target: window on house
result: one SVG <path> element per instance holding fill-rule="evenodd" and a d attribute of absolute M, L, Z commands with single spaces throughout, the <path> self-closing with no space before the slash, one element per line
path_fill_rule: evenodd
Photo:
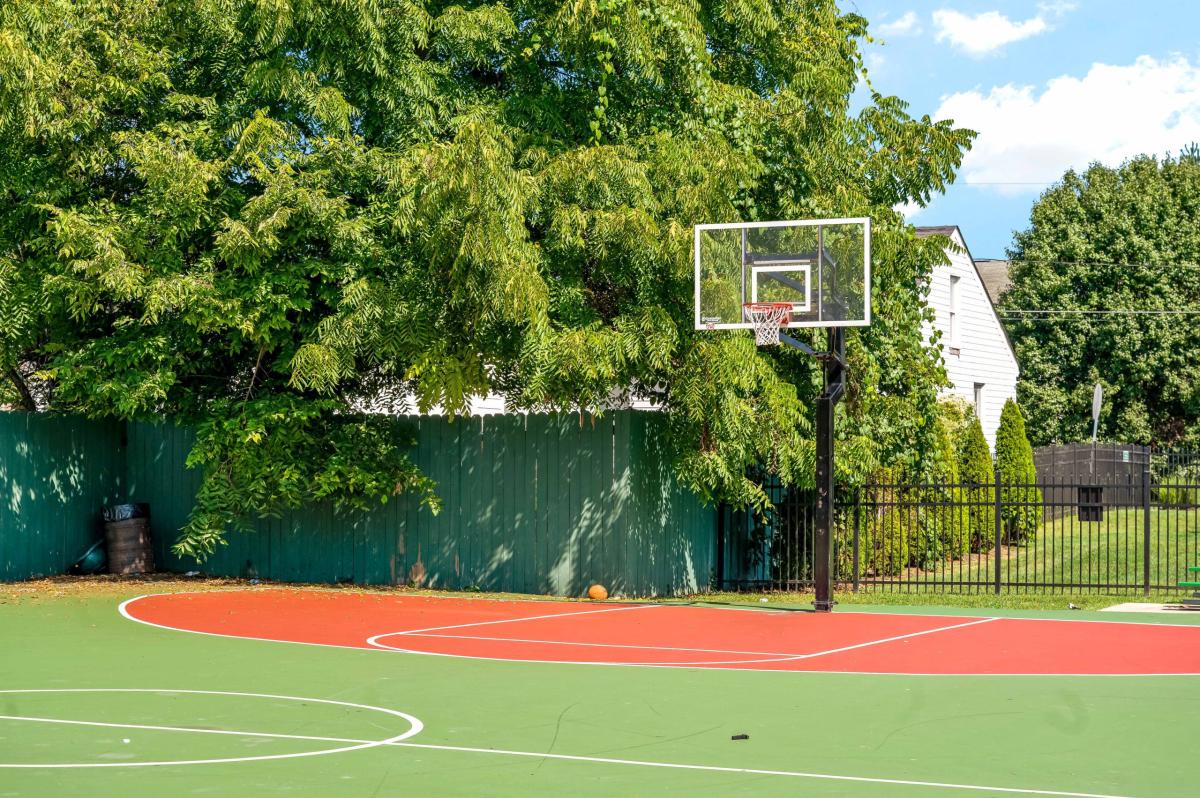
<path fill-rule="evenodd" d="M 951 354 L 959 354 L 959 286 L 960 276 L 950 276 L 949 313 L 948 344 Z"/>
<path fill-rule="evenodd" d="M 985 383 L 974 383 L 974 406 L 976 414 L 978 417 L 982 418 L 984 392 Z"/>

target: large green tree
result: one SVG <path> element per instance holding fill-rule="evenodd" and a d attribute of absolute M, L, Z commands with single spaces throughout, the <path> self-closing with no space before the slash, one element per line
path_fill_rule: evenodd
<path fill-rule="evenodd" d="M 1200 443 L 1200 328 L 1193 317 L 1160 313 L 1200 308 L 1200 151 L 1192 148 L 1176 158 L 1137 157 L 1115 169 L 1096 164 L 1081 174 L 1071 171 L 1035 203 L 1029 228 L 1017 234 L 1010 252 L 1013 286 L 1002 298 L 1008 331 L 1021 364 L 1019 395 L 1034 445 L 1085 440 L 1091 435 L 1091 402 L 1094 383 L 1105 386 L 1105 403 L 1099 430 L 1103 438 L 1134 444 Z"/>
<path fill-rule="evenodd" d="M 458 414 L 473 395 L 500 391 L 513 407 L 598 412 L 620 391 L 650 391 L 664 403 L 681 480 L 705 497 L 758 505 L 765 501 L 754 464 L 790 483 L 809 478 L 808 406 L 820 379 L 813 362 L 790 352 L 758 354 L 745 334 L 694 334 L 690 322 L 690 231 L 696 222 L 870 214 L 875 219 L 875 326 L 848 341 L 853 380 L 841 428 L 851 472 L 864 473 L 874 462 L 917 461 L 930 438 L 941 366 L 921 341 L 919 283 L 940 255 L 936 243 L 918 241 L 892 210 L 899 202 L 925 202 L 952 178 L 971 133 L 909 114 L 902 101 L 865 90 L 861 50 L 868 23 L 824 0 L 755 3 L 606 0 L 441 3 L 433 0 L 30 0 L 0 4 L 0 307 L 0 366 L 19 402 L 98 416 L 171 419 L 200 431 L 189 461 L 205 478 L 179 550 L 203 556 L 229 528 L 256 514 L 323 498 L 363 505 L 406 490 L 437 500 L 389 425 L 349 412 L 403 394 Z M 866 106 L 852 111 L 852 94 L 865 91 Z"/>

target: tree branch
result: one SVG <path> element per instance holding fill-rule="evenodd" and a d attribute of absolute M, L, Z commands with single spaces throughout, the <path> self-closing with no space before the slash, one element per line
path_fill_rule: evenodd
<path fill-rule="evenodd" d="M 5 375 L 15 388 L 20 396 L 20 408 L 30 412 L 35 412 L 37 409 L 36 402 L 28 386 L 16 367 L 9 367 L 5 369 Z"/>
<path fill-rule="evenodd" d="M 258 375 L 262 360 L 267 350 L 267 345 L 264 344 L 260 349 L 254 366 L 252 372 L 251 380 L 244 398 L 243 402 L 249 401 Z"/>

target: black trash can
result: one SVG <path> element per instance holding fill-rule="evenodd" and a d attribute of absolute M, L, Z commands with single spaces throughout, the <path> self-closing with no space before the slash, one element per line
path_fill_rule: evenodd
<path fill-rule="evenodd" d="M 154 568 L 153 553 L 150 530 L 149 504 L 123 504 L 105 508 L 103 512 L 109 572 L 115 574 L 137 574 L 153 572 Z"/>

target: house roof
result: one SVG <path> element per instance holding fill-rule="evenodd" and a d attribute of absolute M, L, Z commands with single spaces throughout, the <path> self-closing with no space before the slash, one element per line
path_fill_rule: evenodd
<path fill-rule="evenodd" d="M 961 232 L 957 225 L 943 225 L 941 226 L 925 226 L 916 228 L 916 236 L 923 238 L 937 235 L 950 236 L 958 230 L 961 238 Z"/>
<path fill-rule="evenodd" d="M 989 303 L 1007 345 L 1015 360 L 1016 354 L 1006 328 L 996 309 L 996 305 L 1000 294 L 1012 283 L 1008 279 L 1008 261 L 976 261 L 971 255 L 964 236 L 957 225 L 939 225 L 915 227 L 917 237 L 924 238 L 935 236 L 941 236 L 952 237 L 956 232 L 968 258 L 972 263 L 989 299 Z M 1006 282 L 993 293 L 992 285 L 985 277 L 981 265 L 987 263 L 1002 263 Z"/>
<path fill-rule="evenodd" d="M 1013 285 L 1009 273 L 1010 264 L 1007 260 L 993 259 L 983 259 L 975 261 L 975 266 L 994 305 L 998 304 L 1001 294 Z"/>

